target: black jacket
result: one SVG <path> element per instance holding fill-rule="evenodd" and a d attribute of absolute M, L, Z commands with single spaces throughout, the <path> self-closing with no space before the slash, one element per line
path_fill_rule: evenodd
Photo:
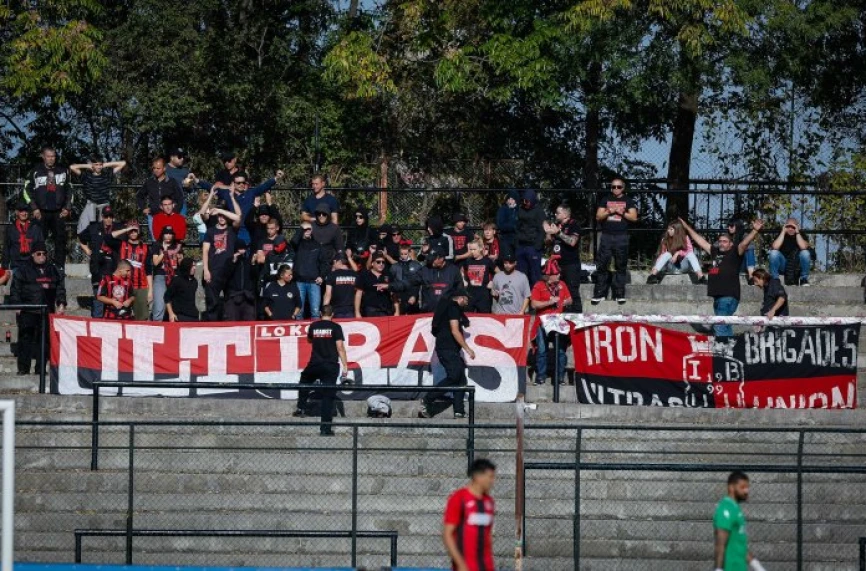
<path fill-rule="evenodd" d="M 66 305 L 66 293 L 65 284 L 55 265 L 47 262 L 40 265 L 35 264 L 31 259 L 21 264 L 16 271 L 12 283 L 8 300 L 10 304 L 47 305 L 49 312 L 53 313 L 56 305 Z M 30 313 L 38 313 L 38 310 L 34 310 Z"/>
<path fill-rule="evenodd" d="M 300 228 L 293 237 L 290 243 L 295 253 L 294 257 L 293 272 L 295 282 L 314 282 L 317 278 L 325 276 L 330 271 L 328 257 L 325 247 L 314 239 L 303 239 L 303 233 Z"/>
<path fill-rule="evenodd" d="M 254 277 L 249 257 L 244 255 L 239 257 L 233 264 L 233 268 L 227 291 L 230 298 L 241 296 L 246 298 L 249 302 L 255 300 L 255 294 L 257 281 Z"/>
<path fill-rule="evenodd" d="M 8 269 L 13 269 L 30 260 L 31 247 L 35 243 L 44 241 L 43 231 L 41 225 L 36 221 L 32 220 L 28 221 L 28 226 L 25 232 L 20 232 L 17 224 L 17 220 L 9 223 L 6 228 L 5 235 L 3 262 Z M 22 233 L 23 235 L 23 245 L 22 242 Z"/>
<path fill-rule="evenodd" d="M 153 216 L 160 208 L 160 202 L 164 196 L 171 196 L 176 203 L 178 211 L 184 200 L 183 193 L 180 185 L 173 179 L 167 176 L 161 182 L 151 175 L 138 191 L 136 195 L 137 208 L 142 211 L 146 208 L 150 208 Z"/>
<path fill-rule="evenodd" d="M 534 191 L 529 190 L 525 193 L 524 198 L 529 199 L 531 204 L 531 209 L 526 209 L 518 206 L 517 239 L 518 246 L 530 246 L 538 250 L 542 249 L 544 245 L 545 235 L 543 224 L 545 218 L 545 214 L 542 208 L 537 203 L 537 198 Z"/>
<path fill-rule="evenodd" d="M 166 304 L 171 304 L 173 312 L 177 315 L 198 320 L 199 314 L 196 304 L 196 293 L 199 286 L 197 279 L 193 276 L 189 275 L 176 275 L 171 281 L 164 295 L 164 300 Z"/>
<path fill-rule="evenodd" d="M 50 170 L 54 172 L 54 191 L 50 190 L 48 184 L 49 169 L 43 164 L 35 167 L 25 180 L 24 191 L 24 199 L 32 209 L 37 209 L 50 212 L 70 209 L 72 189 L 71 182 L 71 174 L 65 166 L 56 165 Z M 54 203 L 53 208 L 49 203 L 52 196 Z"/>
<path fill-rule="evenodd" d="M 449 263 L 438 269 L 431 266 L 424 266 L 419 270 L 405 275 L 403 280 L 393 282 L 389 289 L 396 292 L 403 292 L 420 288 L 420 300 L 419 304 L 421 312 L 433 312 L 442 296 L 463 284 L 461 272 L 456 265 Z"/>

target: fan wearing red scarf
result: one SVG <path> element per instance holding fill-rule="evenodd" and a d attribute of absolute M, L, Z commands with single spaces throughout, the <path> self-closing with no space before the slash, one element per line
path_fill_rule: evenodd
<path fill-rule="evenodd" d="M 540 325 L 542 315 L 560 313 L 567 307 L 572 305 L 572 297 L 565 283 L 560 281 L 561 274 L 557 255 L 549 259 L 542 272 L 542 277 L 532 288 L 530 298 L 531 307 L 536 310 L 536 319 L 534 323 L 532 335 L 536 341 L 536 366 L 535 385 L 544 385 L 547 377 L 547 351 L 548 343 L 554 341 L 555 336 L 559 335 L 558 351 L 556 358 L 556 366 L 558 370 L 558 382 L 563 383 L 565 379 L 566 351 L 569 341 L 569 336 L 554 332 L 546 333 Z"/>

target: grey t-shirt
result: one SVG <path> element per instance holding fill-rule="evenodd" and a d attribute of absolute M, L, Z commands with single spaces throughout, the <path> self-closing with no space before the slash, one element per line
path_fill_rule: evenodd
<path fill-rule="evenodd" d="M 496 274 L 492 281 L 492 289 L 499 292 L 499 298 L 494 298 L 493 305 L 493 314 L 519 314 L 523 306 L 524 301 L 530 296 L 531 292 L 527 277 L 521 271 L 515 270 L 509 275 L 503 271 Z"/>

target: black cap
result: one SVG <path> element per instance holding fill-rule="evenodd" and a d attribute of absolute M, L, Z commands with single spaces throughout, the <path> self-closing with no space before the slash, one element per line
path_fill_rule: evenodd
<path fill-rule="evenodd" d="M 236 154 L 233 152 L 225 152 L 220 155 L 220 158 L 223 163 L 228 162 L 236 158 Z"/>
<path fill-rule="evenodd" d="M 499 259 L 504 262 L 509 262 L 516 263 L 516 257 L 514 253 L 505 253 L 500 255 Z"/>
<path fill-rule="evenodd" d="M 454 223 L 461 222 L 467 222 L 468 220 L 467 216 L 465 214 L 461 213 L 457 213 L 453 215 L 453 221 Z"/>
<path fill-rule="evenodd" d="M 248 248 L 248 244 L 243 240 L 237 240 L 235 244 L 235 251 L 245 250 Z"/>
<path fill-rule="evenodd" d="M 256 216 L 262 216 L 264 215 L 271 216 L 271 210 L 269 206 L 267 205 L 261 205 L 257 207 L 256 212 Z"/>
<path fill-rule="evenodd" d="M 31 253 L 40 252 L 47 252 L 47 250 L 46 245 L 44 241 L 37 241 L 32 244 L 31 249 Z"/>
<path fill-rule="evenodd" d="M 183 148 L 174 148 L 169 152 L 169 156 L 176 156 L 181 158 L 185 158 L 187 155 Z"/>
<path fill-rule="evenodd" d="M 391 226 L 389 234 L 393 235 L 402 234 L 402 228 L 398 225 L 394 224 L 396 225 Z"/>
<path fill-rule="evenodd" d="M 23 201 L 18 201 L 16 205 L 16 210 L 19 211 L 29 211 L 30 209 L 28 204 L 22 200 Z"/>
<path fill-rule="evenodd" d="M 378 231 L 381 235 L 381 233 L 389 234 L 392 232 L 392 228 L 390 224 L 384 224 L 379 227 Z"/>
<path fill-rule="evenodd" d="M 446 256 L 444 252 L 436 248 L 432 248 L 427 252 L 426 257 L 431 261 L 438 258 L 445 258 Z"/>
<path fill-rule="evenodd" d="M 104 206 L 101 212 L 103 217 L 112 217 L 114 216 L 112 208 L 109 206 Z"/>
<path fill-rule="evenodd" d="M 323 201 L 318 203 L 315 208 L 315 212 L 313 213 L 319 214 L 317 213 L 331 214 L 331 208 L 327 203 Z"/>

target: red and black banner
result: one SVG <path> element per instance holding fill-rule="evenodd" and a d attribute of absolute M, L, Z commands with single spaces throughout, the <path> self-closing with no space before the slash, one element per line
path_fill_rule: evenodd
<path fill-rule="evenodd" d="M 706 335 L 685 333 L 642 324 L 610 323 L 572 330 L 572 339 L 575 361 L 575 381 L 580 402 L 586 404 L 607 404 L 707 408 L 857 408 L 856 385 L 859 324 L 782 327 L 769 327 L 722 340 Z"/>
<path fill-rule="evenodd" d="M 50 329 L 51 349 L 50 359 L 52 392 L 63 394 L 90 394 L 93 381 L 148 381 L 239 383 L 297 383 L 312 351 L 306 335 L 309 322 L 233 322 L 177 323 L 127 322 L 52 316 Z M 431 332 L 431 315 L 355 320 L 339 320 L 345 335 L 350 377 L 356 386 L 381 387 L 386 394 L 388 386 L 430 386 L 445 376 L 435 357 L 435 340 Z M 467 378 L 476 388 L 475 397 L 478 402 L 513 402 L 519 393 L 525 392 L 528 317 L 517 316 L 471 315 L 466 341 L 476 354 L 475 360 L 467 360 Z M 123 395 L 197 396 L 210 395 L 296 399 L 296 391 L 259 391 L 220 389 L 133 387 L 122 389 Z M 366 398 L 371 392 L 347 390 L 341 398 Z M 411 398 L 411 393 L 394 393 L 395 398 Z M 119 390 L 103 388 L 105 394 Z"/>

